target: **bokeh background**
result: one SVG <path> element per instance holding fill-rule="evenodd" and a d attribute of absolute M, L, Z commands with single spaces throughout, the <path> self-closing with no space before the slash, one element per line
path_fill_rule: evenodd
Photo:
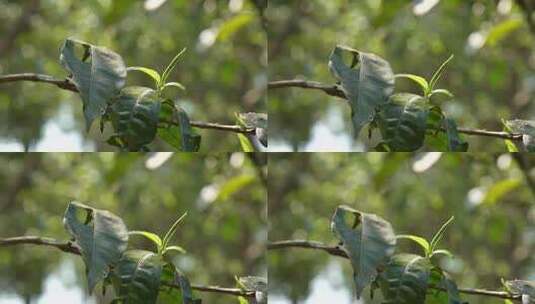
<path fill-rule="evenodd" d="M 178 93 L 178 98 L 193 120 L 231 124 L 235 122 L 234 112 L 266 112 L 265 94 L 267 53 L 267 39 L 260 17 L 262 0 L 79 0 L 1 0 L 0 5 L 0 75 L 28 72 L 48 74 L 61 79 L 67 75 L 59 63 L 59 50 L 65 38 L 73 37 L 110 48 L 121 55 L 128 66 L 145 66 L 161 71 L 178 52 L 186 47 L 187 51 L 170 77 L 170 81 L 177 81 L 187 86 L 187 91 Z M 108 136 L 99 134 L 97 122 L 89 134 L 84 131 L 81 98 L 76 94 L 42 83 L 20 82 L 0 85 L 0 151 L 115 151 L 104 143 Z M 198 130 L 203 137 L 201 151 L 236 151 L 240 149 L 238 138 L 234 133 L 209 130 Z M 128 75 L 127 84 L 152 85 L 152 79 L 141 73 L 133 72 Z M 152 146 L 154 151 L 171 150 L 164 143 L 159 142 Z"/>
<path fill-rule="evenodd" d="M 241 153 L 210 155 L 181 153 L 172 155 L 163 153 L 148 155 L 139 154 L 85 153 L 0 154 L 0 164 L 4 168 L 0 173 L 0 238 L 27 235 L 44 236 L 66 241 L 70 237 L 63 227 L 62 218 L 68 203 L 74 199 L 97 208 L 109 210 L 122 218 L 129 229 L 151 231 L 162 235 L 179 216 L 188 210 L 188 215 L 181 224 L 172 242 L 188 250 L 187 255 L 177 255 L 175 262 L 194 284 L 232 287 L 236 285 L 234 277 L 247 275 L 266 276 L 265 243 L 267 238 L 265 173 L 266 155 Z M 93 298 L 87 295 L 83 262 L 79 257 L 67 254 L 53 248 L 38 246 L 14 246 L 0 248 L 0 303 L 7 304 L 29 303 L 110 303 L 100 298 L 101 292 L 95 292 Z M 203 303 L 237 303 L 237 297 L 217 294 L 197 292 L 197 297 L 203 298 Z M 130 244 L 139 248 L 152 249 L 153 245 L 142 238 L 132 237 Z"/>
<path fill-rule="evenodd" d="M 268 11 L 269 29 L 269 67 L 270 81 L 299 78 L 333 84 L 335 79 L 330 75 L 327 64 L 330 53 L 336 44 L 344 44 L 363 51 L 375 53 L 389 61 L 395 73 L 410 73 L 430 78 L 437 67 L 452 54 L 456 55 L 438 85 L 454 93 L 456 98 L 443 104 L 446 112 L 463 127 L 502 130 L 501 118 L 535 119 L 535 16 L 530 27 L 518 3 L 534 3 L 523 0 L 340 0 L 271 0 Z M 319 91 L 286 88 L 269 90 L 270 131 L 270 151 L 366 151 L 365 129 L 361 134 L 360 140 L 354 140 L 349 107 L 338 99 Z M 471 146 L 471 151 L 505 151 L 502 140 L 470 136 L 466 138 Z M 396 92 L 419 92 L 417 85 L 408 80 L 399 79 L 396 83 Z"/>
<path fill-rule="evenodd" d="M 339 242 L 330 231 L 330 219 L 337 205 L 346 204 L 364 212 L 375 213 L 392 223 L 397 234 L 412 234 L 430 238 L 450 216 L 456 216 L 453 224 L 448 228 L 440 247 L 449 249 L 455 256 L 453 260 L 446 258 L 440 260 L 441 265 L 450 272 L 460 287 L 497 290 L 501 288 L 500 278 L 535 280 L 535 189 L 533 185 L 535 156 L 515 154 L 450 154 L 328 153 L 312 153 L 288 154 L 270 154 L 269 213 L 269 240 L 304 239 L 320 241 L 333 246 Z M 346 260 L 330 256 L 320 251 L 301 249 L 269 250 L 268 256 L 270 303 L 282 304 L 293 303 L 319 304 L 324 303 L 380 303 L 378 291 L 374 301 L 369 300 L 368 288 L 362 301 L 353 301 L 353 283 L 350 263 Z M 504 304 L 502 299 L 464 295 L 463 299 L 472 304 Z M 399 251 L 421 254 L 421 248 L 409 241 L 399 241 Z M 531 185 L 526 181 L 529 175 Z"/>

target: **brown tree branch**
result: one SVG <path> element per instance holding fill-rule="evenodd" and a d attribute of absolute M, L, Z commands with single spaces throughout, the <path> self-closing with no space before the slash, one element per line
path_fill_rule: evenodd
<path fill-rule="evenodd" d="M 0 239 L 0 247 L 5 247 L 19 245 L 32 245 L 52 247 L 71 254 L 80 255 L 80 249 L 77 244 L 71 241 L 63 242 L 51 238 L 32 236 L 24 236 L 20 237 L 16 237 Z M 230 288 L 215 286 L 205 286 L 192 284 L 191 288 L 197 291 L 218 293 L 236 296 L 250 297 L 255 295 L 255 291 L 245 291 L 238 288 Z M 180 286 L 172 284 L 165 284 L 168 286 L 174 288 L 181 288 Z"/>
<path fill-rule="evenodd" d="M 7 83 L 21 81 L 26 81 L 46 83 L 54 85 L 62 89 L 78 93 L 79 92 L 75 85 L 68 79 L 57 79 L 51 76 L 42 74 L 28 73 L 23 73 L 21 74 L 16 74 L 4 75 L 0 76 L 0 83 Z M 217 123 L 197 121 L 191 121 L 190 123 L 192 127 L 203 129 L 209 129 L 222 131 L 226 131 L 238 133 L 254 133 L 254 129 L 247 129 L 242 127 L 238 125 L 228 125 Z M 173 122 L 165 122 L 177 125 L 179 123 Z"/>
<path fill-rule="evenodd" d="M 347 99 L 346 95 L 338 84 L 331 85 L 327 85 L 319 82 L 314 81 L 298 80 L 284 80 L 280 81 L 275 81 L 268 83 L 268 89 L 293 88 L 291 87 L 298 88 L 317 90 L 322 91 L 328 95 L 336 97 L 343 99 Z M 513 140 L 521 140 L 523 134 L 515 134 L 506 132 L 496 131 L 491 131 L 479 129 L 458 128 L 458 132 L 468 135 L 482 136 Z M 439 131 L 445 131 L 444 129 Z"/>
<path fill-rule="evenodd" d="M 326 252 L 331 255 L 348 259 L 347 253 L 339 246 L 330 246 L 317 241 L 299 240 L 284 240 L 282 241 L 277 241 L 269 242 L 267 246 L 267 250 L 279 250 L 293 248 L 298 248 L 316 250 Z M 466 288 L 459 288 L 459 292 L 473 295 L 494 297 L 503 299 L 516 300 L 521 299 L 521 296 L 516 295 L 512 295 L 504 291 L 494 291 L 482 289 Z M 447 291 L 445 289 L 435 286 L 431 286 L 431 288 L 443 291 Z"/>

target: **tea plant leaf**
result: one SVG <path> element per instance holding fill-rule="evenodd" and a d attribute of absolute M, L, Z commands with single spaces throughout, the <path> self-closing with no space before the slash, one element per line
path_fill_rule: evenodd
<path fill-rule="evenodd" d="M 171 263 L 166 263 L 164 266 L 162 275 L 161 279 L 162 285 L 167 284 L 171 284 L 175 286 L 179 286 L 180 290 L 173 288 L 168 290 L 164 290 L 161 294 L 161 298 L 168 301 L 159 301 L 159 303 L 176 303 L 177 299 L 183 299 L 178 303 L 187 304 L 201 304 L 201 300 L 194 298 L 190 283 L 187 277 L 177 268 Z"/>
<path fill-rule="evenodd" d="M 186 212 L 176 220 L 171 227 L 167 232 L 164 237 L 163 240 L 163 248 L 167 248 L 167 244 L 168 245 L 170 240 L 174 235 L 176 231 L 178 228 L 178 226 L 187 215 L 187 212 Z"/>
<path fill-rule="evenodd" d="M 430 85 L 430 89 L 433 90 L 440 79 L 448 64 L 454 57 L 453 53 L 447 60 L 442 63 L 442 64 L 436 71 L 432 77 L 429 83 Z"/>
<path fill-rule="evenodd" d="M 201 136 L 195 133 L 191 127 L 189 118 L 186 112 L 180 107 L 170 100 L 166 100 L 162 105 L 162 109 L 160 113 L 160 120 L 174 123 L 179 125 L 171 125 L 164 127 L 158 129 L 158 137 L 159 137 L 178 151 L 195 152 L 199 150 L 201 141 Z"/>
<path fill-rule="evenodd" d="M 460 136 L 458 131 L 457 126 L 454 120 L 450 118 L 446 118 L 443 120 L 444 128 L 446 129 L 446 133 L 448 141 L 448 151 L 457 152 L 466 152 L 468 149 L 468 143 L 463 141 Z"/>
<path fill-rule="evenodd" d="M 127 233 L 130 235 L 137 235 L 142 236 L 148 239 L 153 242 L 156 246 L 159 252 L 162 247 L 163 244 L 161 238 L 157 235 L 153 233 L 145 231 L 131 231 Z"/>
<path fill-rule="evenodd" d="M 186 90 L 186 88 L 181 84 L 177 82 L 171 82 L 164 84 L 162 88 L 162 89 L 168 87 L 174 87 L 178 88 L 182 90 Z"/>
<path fill-rule="evenodd" d="M 152 252 L 143 250 L 129 250 L 125 252 L 114 271 L 116 277 L 118 289 L 116 287 L 117 296 L 125 303 L 140 304 L 145 303 L 147 304 L 156 303 L 160 286 L 160 279 L 164 263 L 161 256 Z"/>
<path fill-rule="evenodd" d="M 160 107 L 161 105 L 160 101 L 149 96 L 153 91 L 152 89 L 143 87 L 128 87 L 120 91 L 122 92 L 112 105 L 111 121 L 117 136 L 120 138 L 125 148 L 131 151 L 139 151 L 146 145 L 152 142 L 156 136 L 159 118 Z"/>
<path fill-rule="evenodd" d="M 68 72 L 72 74 L 72 80 L 80 93 L 83 103 L 83 109 L 86 122 L 86 130 L 89 130 L 93 121 L 104 113 L 107 105 L 120 91 L 124 87 L 127 73 L 125 65 L 121 56 L 106 48 L 92 45 L 82 41 L 71 39 L 67 39 L 61 49 L 60 62 Z M 75 46 L 82 46 L 89 57 L 80 59 L 75 55 Z"/>
<path fill-rule="evenodd" d="M 342 247 L 349 257 L 354 271 L 354 279 L 356 287 L 356 294 L 359 299 L 364 288 L 374 281 L 378 273 L 377 268 L 387 263 L 388 259 L 393 255 L 395 249 L 396 241 L 394 232 L 390 223 L 374 214 L 363 213 L 344 205 L 337 207 L 331 221 L 331 229 L 335 235 L 342 243 Z"/>
<path fill-rule="evenodd" d="M 128 235 L 127 228 L 121 219 L 108 211 L 96 209 L 80 203 L 72 202 L 67 206 L 63 221 L 66 229 L 72 236 L 80 247 L 82 256 L 87 270 L 88 286 L 90 293 L 94 289 L 95 285 L 107 275 L 109 268 L 115 265 L 119 260 L 122 254 L 127 249 Z M 80 219 L 80 215 L 84 216 L 83 220 Z"/>
<path fill-rule="evenodd" d="M 419 84 L 422 90 L 423 95 L 426 96 L 430 93 L 430 88 L 428 83 L 426 79 L 422 77 L 416 75 L 410 74 L 397 74 L 396 73 L 395 78 L 406 78 L 411 80 Z"/>
<path fill-rule="evenodd" d="M 531 121 L 523 120 L 515 119 L 517 120 L 509 120 L 504 122 L 506 127 L 514 133 L 522 134 L 522 146 L 520 147 L 523 152 L 535 152 L 535 121 Z"/>
<path fill-rule="evenodd" d="M 448 226 L 452 223 L 455 218 L 456 217 L 452 216 L 443 224 L 439 230 L 433 237 L 430 244 L 431 248 L 431 251 L 434 251 L 439 242 L 441 241 Z"/>
<path fill-rule="evenodd" d="M 431 91 L 429 95 L 429 99 L 430 98 L 436 95 L 443 95 L 449 98 L 453 98 L 455 96 L 452 93 L 445 89 L 436 89 L 432 91 Z"/>
<path fill-rule="evenodd" d="M 128 66 L 127 71 L 139 71 L 144 73 L 149 76 L 155 81 L 156 87 L 157 87 L 160 85 L 161 81 L 161 77 L 158 72 L 152 69 L 143 67 L 139 67 L 135 66 L 137 67 L 129 67 Z"/>
<path fill-rule="evenodd" d="M 417 95 L 406 93 L 400 93 L 391 96 L 388 104 L 384 105 L 379 112 L 377 120 L 382 137 L 386 145 L 393 151 L 413 151 L 419 149 L 423 144 L 427 127 L 427 119 L 429 111 L 426 98 Z"/>
<path fill-rule="evenodd" d="M 424 238 L 412 235 L 398 235 L 397 234 L 396 239 L 406 239 L 411 240 L 415 242 L 423 248 L 425 255 L 428 255 L 431 251 L 429 242 Z"/>
<path fill-rule="evenodd" d="M 381 58 L 375 55 L 362 52 L 343 46 L 337 46 L 333 51 L 330 57 L 329 68 L 333 76 L 340 82 L 343 90 L 348 98 L 351 107 L 353 126 L 357 137 L 363 127 L 374 119 L 376 112 L 376 108 L 386 103 L 394 89 L 394 75 L 388 62 Z M 358 64 L 356 68 L 351 65 L 344 64 L 343 56 L 346 51 L 353 56 L 353 63 Z"/>
<path fill-rule="evenodd" d="M 174 57 L 168 66 L 167 66 L 162 75 L 162 79 L 161 83 L 166 83 L 167 80 L 170 74 L 175 67 L 178 63 L 178 61 L 182 55 L 186 52 L 186 50 L 188 49 L 184 48 Z"/>
<path fill-rule="evenodd" d="M 170 252 L 172 252 L 174 251 L 178 253 L 183 254 L 187 253 L 186 250 L 179 246 L 173 245 L 175 246 L 170 246 L 166 247 L 162 254 L 164 255 Z"/>
<path fill-rule="evenodd" d="M 392 257 L 387 265 L 385 271 L 381 273 L 379 285 L 380 284 L 384 299 L 383 304 L 424 304 L 432 266 L 429 259 L 417 255 L 409 254 L 399 254 Z"/>

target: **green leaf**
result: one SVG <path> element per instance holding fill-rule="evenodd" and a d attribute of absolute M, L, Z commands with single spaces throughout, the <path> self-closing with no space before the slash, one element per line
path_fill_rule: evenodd
<path fill-rule="evenodd" d="M 147 304 L 156 303 L 160 286 L 160 279 L 164 263 L 161 256 L 150 251 L 138 250 L 127 250 L 124 254 L 113 273 L 116 277 L 118 288 L 116 288 L 117 295 L 124 303 L 141 304 Z"/>
<path fill-rule="evenodd" d="M 429 84 L 425 78 L 416 75 L 410 74 L 397 74 L 396 73 L 395 78 L 406 78 L 411 80 L 415 82 L 420 85 L 421 88 L 424 96 L 427 96 L 430 92 Z"/>
<path fill-rule="evenodd" d="M 464 142 L 461 138 L 458 131 L 457 126 L 454 120 L 450 118 L 445 118 L 443 122 L 446 133 L 448 140 L 448 151 L 457 152 L 466 152 L 468 149 L 468 143 Z"/>
<path fill-rule="evenodd" d="M 178 61 L 182 54 L 184 54 L 187 49 L 185 48 L 184 48 L 174 57 L 168 66 L 167 66 L 162 75 L 162 79 L 161 83 L 166 83 L 167 79 L 172 71 L 178 63 Z"/>
<path fill-rule="evenodd" d="M 434 236 L 431 241 L 430 246 L 431 244 L 431 251 L 434 251 L 436 247 L 443 237 L 444 234 L 447 228 L 453 221 L 455 217 L 453 216 L 452 216 L 443 224 L 439 230 Z"/>
<path fill-rule="evenodd" d="M 444 290 L 436 290 L 430 293 L 429 294 L 426 299 L 426 304 L 469 304 L 461 300 L 459 291 L 455 282 L 446 272 L 438 268 L 434 268 L 432 272 L 432 276 L 431 283 L 433 286 L 442 288 Z M 437 277 L 433 277 L 434 274 Z"/>
<path fill-rule="evenodd" d="M 424 238 L 418 236 L 410 235 L 398 235 L 397 234 L 396 239 L 406 239 L 411 240 L 415 242 L 420 245 L 423 249 L 426 256 L 431 253 L 430 249 L 430 245 L 428 241 Z"/>
<path fill-rule="evenodd" d="M 331 229 L 337 238 L 343 243 L 342 248 L 349 255 L 354 272 L 354 279 L 356 287 L 356 294 L 359 299 L 364 288 L 374 281 L 378 273 L 377 268 L 384 265 L 393 254 L 395 249 L 396 241 L 395 235 L 390 223 L 376 215 L 372 214 L 363 213 L 343 205 L 337 207 L 331 221 Z"/>
<path fill-rule="evenodd" d="M 255 303 L 260 304 L 267 304 L 268 300 L 268 293 L 267 295 L 268 287 L 266 278 L 254 276 L 246 276 L 237 278 L 237 282 L 240 288 L 245 291 L 255 291 Z"/>
<path fill-rule="evenodd" d="M 188 278 L 177 268 L 171 263 L 167 263 L 164 265 L 164 269 L 161 280 L 162 284 L 169 284 L 180 287 L 180 289 L 172 288 L 165 290 L 161 293 L 161 300 L 166 299 L 166 301 L 159 301 L 159 303 L 177 303 L 177 299 L 182 298 L 182 304 L 201 304 L 201 299 L 195 299 Z"/>
<path fill-rule="evenodd" d="M 452 93 L 445 89 L 436 89 L 430 92 L 432 93 L 429 94 L 429 98 L 431 98 L 436 95 L 443 95 L 449 98 L 453 98 L 455 96 Z"/>
<path fill-rule="evenodd" d="M 240 144 L 241 147 L 243 152 L 254 152 L 256 151 L 253 145 L 249 139 L 244 134 L 238 133 L 237 132 L 237 136 L 239 140 Z"/>
<path fill-rule="evenodd" d="M 129 67 L 128 66 L 127 71 L 139 71 L 144 73 L 151 77 L 155 82 L 157 88 L 160 85 L 161 81 L 161 77 L 158 72 L 152 69 L 143 67 Z"/>
<path fill-rule="evenodd" d="M 487 35 L 486 39 L 486 43 L 490 46 L 494 46 L 516 30 L 522 27 L 523 23 L 522 18 L 515 18 L 511 19 L 505 20 L 493 26 L 492 27 Z"/>
<path fill-rule="evenodd" d="M 381 280 L 379 281 L 384 299 L 383 304 L 423 304 L 425 300 L 432 267 L 429 259 L 417 255 L 409 254 L 399 254 L 392 257 L 385 270 L 380 276 Z"/>
<path fill-rule="evenodd" d="M 121 219 L 108 211 L 96 209 L 80 203 L 72 202 L 67 207 L 63 220 L 66 229 L 76 241 L 80 247 L 82 256 L 87 270 L 88 286 L 90 293 L 94 289 L 95 285 L 106 276 L 110 268 L 116 264 L 127 247 L 128 237 L 127 228 Z M 83 215 L 83 219 L 79 218 Z"/>
<path fill-rule="evenodd" d="M 522 143 L 521 147 L 519 147 L 522 152 L 535 152 L 535 121 L 531 121 L 523 120 L 515 119 L 517 120 L 509 120 L 504 122 L 506 127 L 511 130 L 511 133 L 522 134 Z"/>
<path fill-rule="evenodd" d="M 161 250 L 163 244 L 161 238 L 157 235 L 153 233 L 145 231 L 131 231 L 127 233 L 130 235 L 137 235 L 142 236 L 150 240 L 156 245 L 158 252 Z"/>
<path fill-rule="evenodd" d="M 337 80 L 341 82 L 341 86 L 349 101 L 352 113 L 351 114 L 356 137 L 363 127 L 374 119 L 376 113 L 376 109 L 387 102 L 394 89 L 394 76 L 391 68 L 388 62 L 381 58 L 375 55 L 362 52 L 343 46 L 337 46 L 333 51 L 330 57 L 329 68 L 332 74 Z M 344 53 L 349 53 L 352 57 L 352 62 L 359 65 L 353 69 L 353 64 L 348 65 L 344 62 L 343 57 Z"/>
<path fill-rule="evenodd" d="M 223 23 L 219 28 L 217 39 L 222 41 L 226 41 L 230 38 L 241 29 L 245 27 L 252 22 L 255 21 L 255 14 L 250 12 L 246 12 L 235 15 L 231 18 Z"/>
<path fill-rule="evenodd" d="M 197 134 L 192 130 L 189 119 L 186 112 L 172 101 L 167 99 L 162 105 L 162 109 L 160 113 L 160 120 L 169 123 L 169 126 L 160 128 L 158 130 L 158 136 L 167 143 L 179 151 L 192 152 L 196 152 L 199 150 L 201 141 L 201 136 Z"/>
<path fill-rule="evenodd" d="M 163 256 L 164 255 L 170 252 L 175 251 L 178 253 L 183 254 L 187 253 L 186 250 L 179 246 L 175 246 L 177 245 L 173 246 L 167 246 L 163 252 Z"/>
<path fill-rule="evenodd" d="M 384 142 L 393 151 L 414 151 L 420 148 L 423 144 L 427 127 L 427 120 L 429 112 L 426 98 L 417 95 L 406 93 L 401 93 L 390 96 L 389 103 L 383 106 L 378 114 L 378 123 Z"/>
<path fill-rule="evenodd" d="M 491 205 L 496 203 L 502 199 L 506 195 L 514 191 L 523 185 L 523 181 L 518 178 L 508 178 L 503 180 L 502 180 L 495 183 L 488 189 L 483 200 L 483 204 L 489 204 Z"/>
<path fill-rule="evenodd" d="M 160 111 L 161 103 L 148 95 L 155 93 L 152 89 L 143 87 L 127 87 L 121 91 L 120 95 L 112 105 L 111 121 L 117 136 L 120 137 L 126 148 L 130 151 L 139 151 L 146 145 L 152 142 L 156 136 Z"/>
<path fill-rule="evenodd" d="M 440 249 L 438 250 L 434 250 L 430 257 L 433 257 L 439 255 L 444 255 L 450 258 L 454 258 L 454 255 L 449 251 L 444 249 Z"/>
<path fill-rule="evenodd" d="M 456 283 L 455 282 L 446 272 L 442 271 L 442 280 L 441 284 L 447 291 L 448 296 L 449 304 L 468 304 L 468 302 L 465 302 L 461 300 L 459 291 Z M 447 249 L 442 251 L 447 252 Z M 438 249 L 437 252 L 439 251 Z"/>
<path fill-rule="evenodd" d="M 71 39 L 67 39 L 61 49 L 60 62 L 69 73 L 72 74 L 72 80 L 76 86 L 79 92 L 83 102 L 83 109 L 86 122 L 86 130 L 89 131 L 93 121 L 104 113 L 108 104 L 120 91 L 124 87 L 126 79 L 126 68 L 121 56 L 103 47 L 94 46 L 82 41 Z M 81 59 L 77 58 L 75 51 L 75 46 L 81 46 L 85 49 L 86 57 Z"/>
<path fill-rule="evenodd" d="M 177 82 L 169 82 L 164 85 L 162 89 L 168 87 L 176 87 L 182 90 L 186 90 L 186 88 L 181 84 Z"/>
<path fill-rule="evenodd" d="M 163 239 L 163 248 L 167 248 L 167 244 L 168 245 L 171 238 L 175 233 L 178 227 L 178 226 L 181 222 L 187 215 L 187 212 L 185 212 L 182 216 L 177 219 L 171 227 L 166 234 Z"/>
<path fill-rule="evenodd" d="M 439 67 L 432 77 L 430 81 L 430 88 L 432 91 L 435 87 L 435 86 L 439 80 L 448 64 L 454 57 L 453 53 L 447 60 L 443 62 L 441 66 Z"/>

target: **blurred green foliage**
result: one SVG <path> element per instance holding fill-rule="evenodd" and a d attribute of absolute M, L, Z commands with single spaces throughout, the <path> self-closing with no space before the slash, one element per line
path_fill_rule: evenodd
<path fill-rule="evenodd" d="M 61 78 L 67 76 L 59 63 L 59 49 L 65 38 L 72 37 L 110 48 L 122 56 L 128 66 L 144 66 L 161 70 L 181 48 L 189 48 L 169 79 L 185 84 L 187 92 L 180 92 L 179 100 L 193 120 L 234 124 L 234 112 L 267 112 L 264 97 L 266 77 L 267 40 L 259 16 L 262 7 L 250 0 L 229 1 L 211 0 L 192 1 L 184 0 L 152 1 L 112 0 L 89 0 L 85 1 L 65 0 L 28 0 L 24 1 L 0 1 L 0 74 L 12 74 L 26 72 L 49 74 Z M 88 143 L 93 143 L 96 150 L 111 150 L 104 142 L 109 134 L 100 135 L 95 126 L 89 135 L 84 132 L 80 96 L 42 83 L 21 82 L 14 84 L 3 84 L 0 90 L 0 117 L 3 122 L 0 128 L 0 140 L 18 143 L 27 150 L 32 149 L 42 136 L 46 122 L 61 117 L 59 124 L 66 130 L 75 130 Z M 235 151 L 239 149 L 239 141 L 234 133 L 209 130 L 198 130 L 203 136 L 202 150 Z M 140 73 L 129 73 L 127 83 L 150 85 L 150 78 Z M 155 149 L 166 148 L 161 142 Z M 65 117 L 75 116 L 71 123 Z M 158 2 L 163 3 L 159 6 L 149 6 Z"/>
<path fill-rule="evenodd" d="M 450 90 L 457 97 L 445 103 L 444 110 L 463 127 L 502 130 L 501 118 L 533 119 L 535 95 L 535 32 L 530 32 L 522 11 L 513 0 L 442 0 L 428 11 L 418 11 L 414 3 L 434 3 L 438 1 L 376 0 L 351 1 L 345 0 L 297 0 L 293 1 L 271 0 L 268 12 L 269 68 L 270 81 L 300 78 L 331 84 L 335 82 L 327 67 L 329 55 L 336 44 L 343 44 L 367 52 L 375 53 L 389 61 L 395 73 L 410 73 L 430 78 L 432 73 L 445 59 L 454 54 L 455 58 L 440 81 L 439 87 Z M 286 88 L 271 90 L 269 96 L 270 125 L 272 142 L 285 143 L 295 150 L 302 150 L 311 137 L 312 126 L 320 120 L 329 125 L 333 133 L 352 137 L 352 130 L 349 107 L 343 103 L 318 91 Z M 502 151 L 506 148 L 501 140 L 471 136 L 467 138 L 473 151 Z M 409 81 L 397 79 L 396 90 L 420 93 L 417 85 Z M 338 120 L 333 120 L 331 113 L 344 113 Z M 363 149 L 358 145 L 360 141 L 356 141 L 355 149 Z"/>
<path fill-rule="evenodd" d="M 0 174 L 0 237 L 34 235 L 66 240 L 70 237 L 63 227 L 62 219 L 65 208 L 70 201 L 77 200 L 97 208 L 109 210 L 122 218 L 129 230 L 148 230 L 162 235 L 177 218 L 188 210 L 188 214 L 171 242 L 188 250 L 187 255 L 178 255 L 174 263 L 181 268 L 194 284 L 234 287 L 236 283 L 233 276 L 257 275 L 262 276 L 267 272 L 265 261 L 265 242 L 267 238 L 266 213 L 266 188 L 260 174 L 265 174 L 266 155 L 237 153 L 212 155 L 177 153 L 166 161 L 160 153 L 155 159 L 152 155 L 103 153 L 75 154 L 48 153 L 44 154 L 4 154 L 0 156 L 0 164 L 4 169 Z M 84 291 L 86 284 L 82 260 L 68 255 L 52 248 L 15 246 L 0 249 L 0 285 L 3 295 L 15 293 L 26 299 L 36 299 L 42 292 L 44 280 L 66 259 L 73 259 L 77 268 L 76 282 Z M 197 293 L 204 303 L 237 303 L 236 297 L 204 293 Z M 141 238 L 132 237 L 131 243 L 138 248 L 153 249 L 153 244 Z M 158 166 L 158 157 L 164 163 Z"/>
<path fill-rule="evenodd" d="M 429 239 L 449 217 L 455 216 L 455 220 L 449 227 L 439 247 L 448 249 L 455 255 L 456 259 L 441 258 L 440 265 L 450 272 L 460 287 L 501 289 L 500 278 L 513 279 L 517 278 L 534 279 L 535 272 L 535 189 L 528 186 L 525 179 L 525 171 L 533 178 L 535 157 L 527 154 L 442 154 L 439 159 L 437 154 L 382 153 L 350 154 L 341 153 L 301 154 L 270 154 L 269 213 L 269 240 L 303 239 L 320 241 L 333 246 L 338 242 L 330 230 L 330 219 L 337 205 L 346 204 L 363 212 L 374 213 L 391 222 L 396 233 L 419 235 Z M 338 259 L 320 251 L 300 249 L 269 250 L 268 259 L 270 296 L 284 296 L 293 303 L 302 303 L 311 292 L 322 293 L 311 289 L 312 280 L 319 275 L 330 281 L 333 289 L 344 288 L 350 296 L 353 292 L 352 270 L 348 261 Z M 340 262 L 344 270 L 343 287 L 328 278 L 336 277 L 328 265 L 335 261 Z M 400 251 L 421 254 L 421 248 L 414 242 L 399 240 Z M 493 298 L 463 295 L 463 299 L 473 304 L 504 302 Z M 522 171 L 515 157 L 528 165 Z M 369 293 L 365 291 L 366 303 L 379 303 L 369 301 Z"/>

